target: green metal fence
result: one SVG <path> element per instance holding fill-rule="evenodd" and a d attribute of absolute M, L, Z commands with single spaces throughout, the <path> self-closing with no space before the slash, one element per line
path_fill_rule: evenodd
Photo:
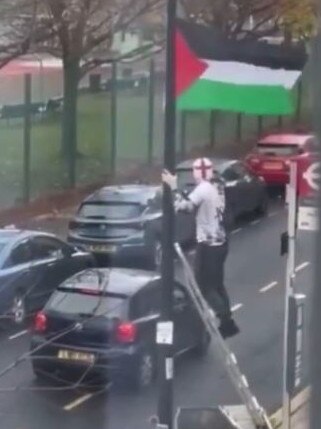
<path fill-rule="evenodd" d="M 162 159 L 164 131 L 164 67 L 159 57 L 128 64 L 114 64 L 82 80 L 79 91 L 77 119 L 78 141 L 74 159 L 76 175 L 76 187 L 102 181 L 113 175 L 146 165 L 160 164 Z M 41 75 L 23 76 L 2 76 L 0 82 L 0 102 L 1 107 L 0 132 L 1 155 L 0 160 L 0 209 L 17 204 L 70 187 L 69 164 L 62 155 L 61 140 L 62 104 L 63 83 L 60 70 Z M 177 116 L 177 148 L 178 158 L 183 158 L 193 149 L 206 146 L 218 154 L 234 155 L 236 146 L 241 154 L 245 142 L 270 129 L 286 129 L 306 118 L 308 108 L 307 85 L 303 79 L 303 86 L 299 87 L 300 94 L 297 112 L 293 118 L 266 117 L 262 118 L 219 112 L 179 112 Z"/>

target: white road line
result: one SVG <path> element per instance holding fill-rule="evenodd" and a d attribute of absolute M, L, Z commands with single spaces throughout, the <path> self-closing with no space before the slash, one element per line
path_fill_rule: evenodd
<path fill-rule="evenodd" d="M 82 396 L 71 402 L 63 407 L 64 410 L 66 411 L 70 411 L 87 401 L 94 395 L 93 393 L 89 393 Z"/>
<path fill-rule="evenodd" d="M 241 303 L 237 303 L 239 304 L 235 304 L 231 309 L 232 312 L 235 312 L 243 307 L 243 304 Z"/>
<path fill-rule="evenodd" d="M 239 228 L 234 230 L 233 229 L 232 234 L 236 234 L 242 231 L 242 228 Z"/>
<path fill-rule="evenodd" d="M 279 212 L 277 211 L 273 212 L 272 212 L 268 214 L 268 217 L 273 217 L 277 215 L 278 215 Z"/>
<path fill-rule="evenodd" d="M 295 270 L 296 273 L 299 272 L 310 265 L 310 262 L 306 261 L 307 262 L 304 262 L 296 267 Z"/>
<path fill-rule="evenodd" d="M 250 225 L 254 225 L 253 226 L 258 224 L 262 221 L 260 220 L 255 220 L 251 222 Z"/>
<path fill-rule="evenodd" d="M 24 330 L 22 331 L 17 333 L 9 337 L 9 340 L 13 340 L 18 338 L 28 333 L 28 330 Z"/>
<path fill-rule="evenodd" d="M 263 287 L 259 290 L 260 293 L 264 293 L 270 290 L 279 284 L 277 283 L 279 282 L 275 281 Z"/>

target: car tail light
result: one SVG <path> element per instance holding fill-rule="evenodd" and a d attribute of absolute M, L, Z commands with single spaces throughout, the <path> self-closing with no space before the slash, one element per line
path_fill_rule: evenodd
<path fill-rule="evenodd" d="M 248 160 L 250 163 L 251 164 L 255 165 L 259 164 L 260 160 L 256 157 L 250 157 Z"/>
<path fill-rule="evenodd" d="M 136 340 L 137 334 L 137 326 L 130 322 L 123 322 L 118 325 L 116 329 L 116 338 L 117 342 L 125 344 L 132 343 Z"/>
<path fill-rule="evenodd" d="M 37 332 L 45 332 L 47 328 L 47 317 L 45 313 L 40 311 L 40 312 L 37 313 L 34 320 L 34 330 Z"/>

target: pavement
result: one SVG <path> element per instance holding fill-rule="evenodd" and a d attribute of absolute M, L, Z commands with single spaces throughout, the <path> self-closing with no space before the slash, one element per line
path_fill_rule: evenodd
<path fill-rule="evenodd" d="M 242 371 L 248 378 L 250 386 L 261 404 L 272 414 L 281 404 L 285 260 L 280 257 L 280 234 L 286 230 L 286 212 L 280 201 L 271 203 L 268 216 L 262 219 L 249 219 L 240 223 L 232 234 L 226 270 L 226 284 L 230 294 L 236 319 L 241 328 L 241 334 L 229 341 L 229 345 L 237 357 Z M 98 429 L 150 429 L 149 418 L 157 410 L 157 385 L 141 393 L 117 390 L 110 386 L 105 390 L 90 390 L 83 388 L 65 388 L 58 384 L 39 385 L 34 379 L 29 361 L 25 360 L 4 376 L 0 377 L 0 408 L 1 428 L 11 429 L 87 429 L 91 427 Z M 240 401 L 217 357 L 215 349 L 211 348 L 207 356 L 201 359 L 183 355 L 178 361 L 175 370 L 175 406 L 188 407 L 212 407 L 218 405 L 238 405 Z M 313 273 L 313 233 L 299 233 L 297 244 L 296 273 L 296 290 L 306 295 L 306 321 L 304 343 L 305 349 L 300 390 L 307 385 L 307 336 Z M 0 334 L 0 371 L 29 349 L 30 336 L 27 330 L 3 330 Z M 68 218 L 67 211 L 61 217 L 33 219 L 23 226 L 48 230 L 65 236 Z M 299 429 L 306 427 L 302 425 L 293 427 Z"/>

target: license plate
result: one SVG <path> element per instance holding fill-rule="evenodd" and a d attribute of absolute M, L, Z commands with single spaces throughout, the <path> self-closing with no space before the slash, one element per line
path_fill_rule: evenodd
<path fill-rule="evenodd" d="M 116 246 L 110 245 L 89 245 L 88 248 L 89 251 L 96 253 L 114 253 L 116 250 Z"/>
<path fill-rule="evenodd" d="M 263 167 L 268 170 L 282 170 L 283 168 L 283 163 L 281 162 L 267 162 L 263 164 Z"/>
<path fill-rule="evenodd" d="M 80 352 L 76 351 L 66 350 L 59 350 L 58 354 L 58 358 L 62 360 L 64 360 L 80 362 L 91 364 L 95 363 L 95 355 L 93 354 Z"/>

